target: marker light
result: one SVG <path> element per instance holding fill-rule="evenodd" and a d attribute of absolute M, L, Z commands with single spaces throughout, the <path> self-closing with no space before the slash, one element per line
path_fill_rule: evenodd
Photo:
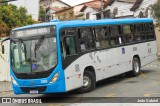
<path fill-rule="evenodd" d="M 18 85 L 18 84 L 14 78 L 13 77 L 12 75 L 11 77 L 11 81 L 12 81 L 14 85 Z"/>
<path fill-rule="evenodd" d="M 57 72 L 53 77 L 50 82 L 51 83 L 55 83 L 53 82 L 57 81 L 58 77 L 60 73 L 61 72 Z"/>

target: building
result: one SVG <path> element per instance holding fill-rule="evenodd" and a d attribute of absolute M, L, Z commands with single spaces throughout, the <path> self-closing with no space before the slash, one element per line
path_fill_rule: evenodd
<path fill-rule="evenodd" d="M 56 15 L 56 19 L 64 20 L 68 20 L 81 19 L 89 19 L 94 20 L 98 19 L 96 17 L 96 13 L 100 11 L 101 7 L 101 0 L 95 0 L 91 1 L 79 4 L 72 7 L 69 7 L 59 11 L 55 12 Z M 104 0 L 104 4 L 105 3 L 109 0 Z"/>
<path fill-rule="evenodd" d="M 67 8 L 71 7 L 71 6 L 61 0 L 40 0 L 40 5 L 42 5 L 45 10 L 46 14 L 46 21 L 51 21 L 49 20 L 57 19 L 55 15 L 56 12 L 63 10 Z"/>
<path fill-rule="evenodd" d="M 136 0 L 136 1 L 133 6 L 132 6 L 130 10 L 134 12 L 134 17 L 141 18 L 145 17 L 148 18 L 152 18 L 150 7 L 150 6 L 158 1 L 159 0 Z"/>
<path fill-rule="evenodd" d="M 100 9 L 101 11 L 101 6 L 102 4 L 101 0 L 94 0 L 89 2 L 83 3 L 77 6 L 82 6 L 82 7 L 79 12 L 82 14 L 83 12 L 83 18 L 85 19 L 96 20 L 97 19 L 97 15 L 95 14 L 99 13 Z M 107 3 L 109 1 L 107 0 L 103 0 L 103 3 Z"/>
<path fill-rule="evenodd" d="M 105 4 L 104 5 L 103 9 L 104 8 L 103 12 L 104 18 L 123 18 L 134 17 L 134 12 L 129 9 L 134 5 L 134 4 L 136 0 L 110 0 Z M 101 18 L 99 14 L 99 17 L 97 13 L 97 15 L 97 19 Z"/>
<path fill-rule="evenodd" d="M 36 21 L 38 21 L 39 13 L 39 0 L 19 0 L 10 2 L 12 4 L 18 6 L 16 7 L 21 7 L 21 6 L 26 8 L 29 16 L 30 14 L 32 16 L 32 20 L 33 19 Z"/>
<path fill-rule="evenodd" d="M 57 20 L 58 19 L 62 21 L 71 20 L 75 20 L 76 18 L 74 14 L 74 7 L 69 7 L 67 8 L 66 8 L 62 10 L 55 12 L 55 16 Z"/>
<path fill-rule="evenodd" d="M 77 19 L 87 19 L 94 20 L 104 18 L 130 18 L 134 17 L 138 18 L 143 17 L 151 17 L 150 10 L 149 6 L 157 2 L 157 0 L 103 0 L 103 3 L 102 0 L 94 0 L 76 5 L 72 7 L 63 2 L 59 0 L 52 0 L 52 3 L 50 7 L 51 18 L 50 19 L 70 20 Z M 46 6 L 47 8 L 50 6 Z M 100 13 L 104 12 L 103 13 L 103 14 Z M 49 14 L 48 12 L 47 14 Z M 54 6 L 55 5 L 57 6 Z"/>

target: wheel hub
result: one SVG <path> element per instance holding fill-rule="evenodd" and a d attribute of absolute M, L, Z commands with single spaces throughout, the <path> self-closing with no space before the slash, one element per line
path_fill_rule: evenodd
<path fill-rule="evenodd" d="M 134 69 L 138 74 L 139 70 L 139 65 L 137 61 L 135 61 L 134 64 Z"/>
<path fill-rule="evenodd" d="M 89 77 L 85 76 L 83 78 L 83 86 L 86 87 L 90 86 L 91 82 Z"/>

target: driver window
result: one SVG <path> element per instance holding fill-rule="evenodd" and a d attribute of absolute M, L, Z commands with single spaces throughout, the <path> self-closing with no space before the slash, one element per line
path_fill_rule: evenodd
<path fill-rule="evenodd" d="M 76 54 L 75 40 L 74 36 L 69 36 L 71 37 L 65 37 L 64 42 L 65 43 L 66 55 L 69 55 Z"/>
<path fill-rule="evenodd" d="M 14 56 L 14 60 L 13 60 L 15 64 L 13 65 L 17 68 L 21 68 L 20 67 L 21 64 L 25 64 L 26 59 L 25 58 L 25 45 L 21 43 L 13 43 L 12 41 L 13 54 L 14 54 L 13 58 Z"/>
<path fill-rule="evenodd" d="M 68 29 L 66 29 L 62 31 L 61 44 L 61 48 L 62 58 L 64 59 L 68 56 L 70 56 L 76 54 L 77 54 L 76 46 L 75 42 L 75 38 L 74 34 L 75 36 L 75 31 L 77 30 L 70 28 Z"/>

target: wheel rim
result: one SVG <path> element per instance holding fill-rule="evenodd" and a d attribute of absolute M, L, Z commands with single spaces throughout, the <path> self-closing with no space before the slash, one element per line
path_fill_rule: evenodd
<path fill-rule="evenodd" d="M 136 60 L 134 63 L 134 66 L 133 66 L 136 73 L 140 72 L 139 71 L 139 64 Z"/>
<path fill-rule="evenodd" d="M 83 86 L 86 88 L 90 86 L 91 82 L 90 78 L 88 76 L 84 76 L 83 79 Z"/>

